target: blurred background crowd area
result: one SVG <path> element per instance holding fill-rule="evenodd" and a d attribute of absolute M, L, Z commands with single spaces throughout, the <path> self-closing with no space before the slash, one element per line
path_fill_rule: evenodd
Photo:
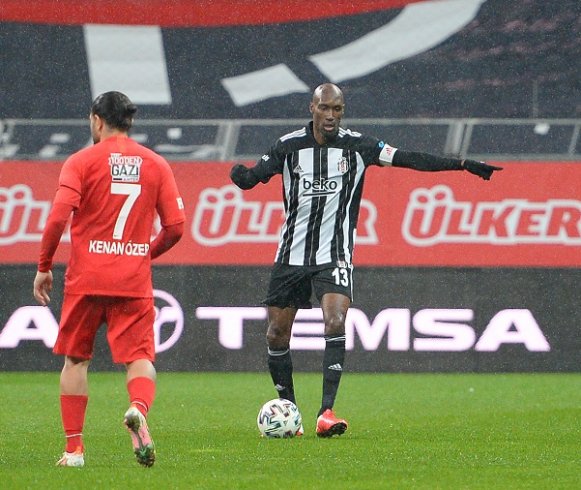
<path fill-rule="evenodd" d="M 310 94 L 319 83 L 332 80 L 343 88 L 347 103 L 345 126 L 382 137 L 392 145 L 454 155 L 489 158 L 577 160 L 580 154 L 581 84 L 579 74 L 581 46 L 581 5 L 577 0 L 505 2 L 501 0 L 387 0 L 372 2 L 324 2 L 315 8 L 302 0 L 286 2 L 197 2 L 207 9 L 194 12 L 190 2 L 175 0 L 171 2 L 148 2 L 148 9 L 134 2 L 115 9 L 106 0 L 98 10 L 93 2 L 26 2 L 26 9 L 18 2 L 6 1 L 0 12 L 0 93 L 0 159 L 61 159 L 89 143 L 85 118 L 92 98 L 106 90 L 123 90 L 140 107 L 133 136 L 170 159 L 226 161 L 256 158 L 280 135 L 308 122 Z"/>

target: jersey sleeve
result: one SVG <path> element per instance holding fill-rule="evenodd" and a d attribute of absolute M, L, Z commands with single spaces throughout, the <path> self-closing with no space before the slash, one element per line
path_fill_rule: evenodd
<path fill-rule="evenodd" d="M 275 174 L 282 174 L 286 151 L 285 151 L 281 140 L 278 140 L 257 162 L 255 166 L 252 170 L 260 181 L 263 183 L 267 183 Z"/>
<path fill-rule="evenodd" d="M 80 192 L 66 185 L 60 184 L 54 199 L 54 204 L 65 204 L 70 206 L 74 209 L 78 208 L 80 204 L 81 196 Z"/>
<path fill-rule="evenodd" d="M 166 161 L 162 161 L 160 166 L 161 172 L 161 184 L 156 209 L 160 217 L 161 224 L 165 227 L 184 222 L 185 220 L 185 215 L 183 201 L 180 195 L 174 175 L 169 165 Z"/>
<path fill-rule="evenodd" d="M 362 136 L 360 143 L 361 146 L 360 153 L 366 165 L 380 165 L 380 155 L 385 147 L 388 146 L 385 142 L 371 136 Z"/>
<path fill-rule="evenodd" d="M 68 158 L 63 165 L 59 178 L 59 187 L 66 187 L 75 191 L 81 196 L 82 189 L 82 171 L 81 162 L 77 154 L 75 154 Z"/>
<path fill-rule="evenodd" d="M 59 189 L 48 217 L 43 233 L 41 241 L 41 245 L 38 263 L 38 271 L 43 272 L 48 272 L 52 267 L 52 261 L 71 213 L 74 207 L 63 200 L 58 200 L 61 189 Z"/>

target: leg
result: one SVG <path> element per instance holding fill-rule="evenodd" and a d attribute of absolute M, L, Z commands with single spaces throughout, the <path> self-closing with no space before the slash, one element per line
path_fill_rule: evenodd
<path fill-rule="evenodd" d="M 325 410 L 333 408 L 341 377 L 345 358 L 345 320 L 347 312 L 351 302 L 349 297 L 336 293 L 327 293 L 322 296 L 321 303 L 325 325 L 325 338 L 326 342 L 323 363 L 323 389 L 322 404 L 319 413 L 320 416 Z"/>
<path fill-rule="evenodd" d="M 268 366 L 274 384 L 281 398 L 284 398 L 296 403 L 294 391 L 292 358 L 290 352 L 290 340 L 293 322 L 298 309 L 292 307 L 282 308 L 272 306 L 268 306 L 268 327 L 267 334 L 268 356 Z"/>
<path fill-rule="evenodd" d="M 156 372 L 153 363 L 155 359 L 154 325 L 155 315 L 152 298 L 112 298 L 108 301 L 107 314 L 107 337 L 111 350 L 113 361 L 118 364 L 124 364 L 127 371 L 127 389 L 129 396 L 130 406 L 124 414 L 124 423 L 128 430 L 132 441 L 133 451 L 139 464 L 150 468 L 155 462 L 155 447 L 151 437 L 146 417 L 155 397 L 156 379 Z"/>
<path fill-rule="evenodd" d="M 90 361 L 78 358 L 66 356 L 60 379 L 60 397 L 61 417 L 66 439 L 65 455 L 57 464 L 63 466 L 82 466 L 84 462 L 82 454 L 84 450 L 82 436 L 88 399 L 88 369 Z"/>
<path fill-rule="evenodd" d="M 155 450 L 155 446 L 150 434 L 147 422 L 146 417 L 155 397 L 155 387 L 156 371 L 152 362 L 147 359 L 140 359 L 126 363 L 127 373 L 127 385 L 130 401 L 130 406 L 124 416 L 124 423 L 130 433 L 134 450 L 138 463 L 149 468 L 154 464 L 156 455 Z"/>
<path fill-rule="evenodd" d="M 65 361 L 60 378 L 60 389 L 61 395 L 67 395 L 88 396 L 88 368 L 91 361 L 73 357 L 65 356 Z"/>
<path fill-rule="evenodd" d="M 342 373 L 345 354 L 345 318 L 351 301 L 349 297 L 341 293 L 328 292 L 322 295 L 321 300 L 325 324 L 325 339 L 326 343 L 323 364 L 323 392 L 321 408 L 317 420 L 316 432 L 318 437 L 329 437 L 343 434 L 347 429 L 348 423 L 343 419 L 337 418 L 332 410 L 338 389 Z"/>
<path fill-rule="evenodd" d="M 156 371 L 152 362 L 147 359 L 139 359 L 126 364 L 127 374 L 127 388 L 131 405 L 133 405 L 146 417 L 155 398 L 156 378 Z"/>
<path fill-rule="evenodd" d="M 155 397 L 156 379 L 156 371 L 153 363 L 155 359 L 155 346 L 153 326 L 155 318 L 153 298 L 108 298 L 106 314 L 108 327 L 107 336 L 114 363 L 125 365 L 127 371 L 126 384 L 130 403 L 134 406 L 146 417 Z"/>
<path fill-rule="evenodd" d="M 60 378 L 60 396 L 61 414 L 63 425 L 67 439 L 65 453 L 56 465 L 63 466 L 83 466 L 84 462 L 83 456 L 84 448 L 82 436 L 88 399 L 88 370 L 93 352 L 94 339 L 97 331 L 103 321 L 103 313 L 100 303 L 93 297 L 82 295 L 70 295 L 65 292 L 62 308 L 58 335 L 53 351 L 56 355 L 65 355 L 64 364 Z"/>

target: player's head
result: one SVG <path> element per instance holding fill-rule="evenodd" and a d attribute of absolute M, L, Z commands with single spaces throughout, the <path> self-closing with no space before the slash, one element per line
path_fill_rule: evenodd
<path fill-rule="evenodd" d="M 133 118 L 137 108 L 125 94 L 114 91 L 100 94 L 92 103 L 90 113 L 90 123 L 93 140 L 96 144 L 100 141 L 104 129 L 109 132 L 118 132 L 127 133 L 133 124 Z"/>
<path fill-rule="evenodd" d="M 324 143 L 332 141 L 336 138 L 339 130 L 339 126 L 344 113 L 345 106 L 343 94 L 341 90 L 338 86 L 331 83 L 325 83 L 315 88 L 310 106 L 310 111 L 313 116 L 313 130 L 315 137 L 319 143 Z"/>

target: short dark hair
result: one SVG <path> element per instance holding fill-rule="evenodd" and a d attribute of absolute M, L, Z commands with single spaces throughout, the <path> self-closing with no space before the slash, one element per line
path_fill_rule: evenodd
<path fill-rule="evenodd" d="M 115 91 L 110 91 L 97 96 L 93 102 L 91 108 L 91 114 L 97 115 L 103 119 L 109 127 L 124 131 L 128 131 L 131 127 L 133 122 L 133 117 L 137 110 L 137 108 L 125 94 Z"/>

